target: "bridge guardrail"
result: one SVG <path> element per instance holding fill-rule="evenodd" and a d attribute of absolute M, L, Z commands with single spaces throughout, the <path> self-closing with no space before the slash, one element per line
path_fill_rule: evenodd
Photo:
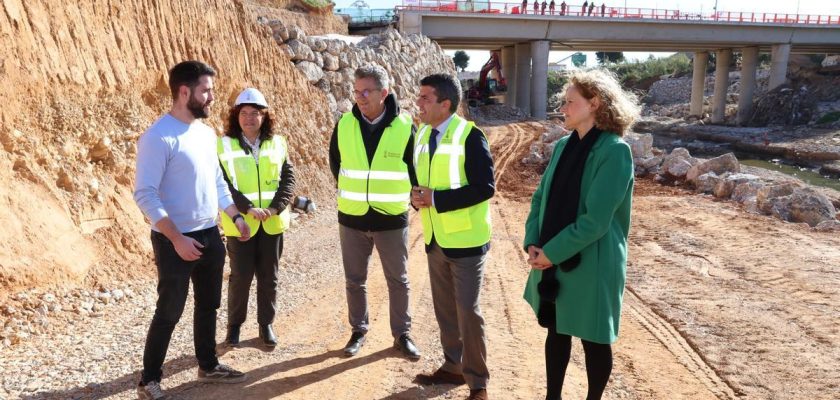
<path fill-rule="evenodd" d="M 459 12 L 470 13 L 512 14 L 583 17 L 602 18 L 707 21 L 738 23 L 804 24 L 817 25 L 840 25 L 840 15 L 821 15 L 778 13 L 764 12 L 765 13 L 720 11 L 708 14 L 696 13 L 684 13 L 678 10 L 642 8 L 606 7 L 597 6 L 585 9 L 580 5 L 567 5 L 566 9 L 561 9 L 560 3 L 556 2 L 555 8 L 542 7 L 542 2 L 536 3 L 540 6 L 536 10 L 533 2 L 526 2 L 524 10 L 521 2 L 459 1 L 421 0 L 404 0 L 402 5 L 396 6 L 397 10 L 411 10 L 455 13 Z"/>

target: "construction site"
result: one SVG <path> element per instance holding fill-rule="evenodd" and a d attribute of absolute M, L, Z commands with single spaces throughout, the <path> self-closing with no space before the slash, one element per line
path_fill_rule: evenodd
<path fill-rule="evenodd" d="M 365 36 L 349 35 L 348 22 L 327 6 L 296 0 L 87 0 L 72 2 L 7 0 L 0 3 L 0 94 L 7 104 L 0 109 L 0 200 L 5 209 L 0 231 L 10 235 L 0 257 L 0 399 L 134 399 L 149 322 L 155 310 L 157 277 L 148 221 L 133 200 L 138 137 L 172 106 L 166 71 L 181 60 L 202 60 L 216 68 L 216 99 L 206 123 L 221 135 L 228 110 L 243 88 L 258 87 L 271 105 L 279 133 L 286 137 L 297 180 L 296 195 L 311 199 L 318 208 L 294 209 L 280 262 L 276 349 L 260 346 L 256 323 L 243 325 L 241 348 L 217 347 L 221 361 L 249 374 L 243 384 L 211 385 L 197 382 L 193 342 L 193 293 L 174 332 L 164 366 L 164 390 L 180 399 L 462 399 L 470 393 L 466 386 L 422 386 L 413 381 L 416 374 L 435 370 L 443 362 L 419 214 L 410 209 L 408 272 L 411 289 L 412 336 L 423 353 L 419 361 L 408 360 L 395 351 L 389 325 L 388 290 L 378 255 L 372 256 L 367 287 L 371 326 L 366 345 L 356 357 L 343 357 L 341 350 L 350 332 L 337 218 L 336 183 L 329 168 L 328 142 L 339 117 L 353 108 L 353 71 L 369 62 L 387 69 L 400 109 L 416 117 L 420 78 L 433 73 L 457 74 L 454 63 L 434 37 L 392 28 Z M 632 149 L 636 172 L 621 330 L 604 399 L 840 399 L 840 180 L 840 121 L 839 74 L 830 54 L 820 64 L 792 54 L 786 65 L 787 84 L 772 89 L 772 72 L 759 70 L 750 115 L 773 115 L 776 120 L 742 124 L 740 66 L 724 73 L 701 71 L 699 89 L 690 75 L 658 79 L 644 89 L 644 114 L 626 138 Z M 545 397 L 544 333 L 522 295 L 530 269 L 522 243 L 531 200 L 558 139 L 569 134 L 544 92 L 527 94 L 542 107 L 537 113 L 516 98 L 542 74 L 535 67 L 527 82 L 506 72 L 515 60 L 509 50 L 489 52 L 477 81 L 466 83 L 459 113 L 482 129 L 490 145 L 497 191 L 490 201 L 492 236 L 481 292 L 490 376 L 489 391 L 494 399 L 540 399 Z M 585 399 L 588 381 L 580 342 L 575 340 L 563 398 Z M 217 343 L 224 341 L 228 266 L 217 321 Z M 248 321 L 256 321 L 256 300 L 252 289 Z M 700 90 L 700 114 L 692 113 Z"/>

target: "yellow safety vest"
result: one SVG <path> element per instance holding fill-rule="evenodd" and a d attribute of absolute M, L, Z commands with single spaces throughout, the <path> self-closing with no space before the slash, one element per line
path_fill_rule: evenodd
<path fill-rule="evenodd" d="M 337 138 L 340 157 L 340 169 L 338 179 L 338 210 L 345 214 L 357 216 L 365 215 L 370 208 L 387 215 L 398 215 L 407 212 L 410 198 L 411 184 L 408 173 L 408 167 L 403 159 L 408 142 L 411 136 L 412 121 L 408 115 L 402 114 L 396 117 L 383 133 L 371 162 L 369 164 L 359 122 L 349 111 L 343 115 L 338 124 Z"/>
<path fill-rule="evenodd" d="M 253 154 L 246 154 L 240 145 L 239 140 L 226 136 L 219 138 L 217 144 L 218 156 L 224 170 L 234 187 L 259 208 L 265 208 L 269 206 L 279 186 L 281 170 L 287 158 L 287 144 L 283 137 L 275 135 L 271 139 L 261 142 L 258 162 L 254 160 Z M 243 215 L 252 235 L 256 233 L 260 226 L 269 234 L 281 234 L 290 226 L 290 213 L 288 205 L 284 210 L 262 222 L 247 214 Z M 232 220 L 225 212 L 221 213 L 222 227 L 226 236 L 241 236 Z"/>
<path fill-rule="evenodd" d="M 475 123 L 454 115 L 441 139 L 431 160 L 429 158 L 429 144 L 432 128 L 428 125 L 423 125 L 418 129 L 414 156 L 418 184 L 436 190 L 452 190 L 468 185 L 464 168 L 465 156 L 465 142 Z M 430 244 L 433 236 L 441 248 L 467 248 L 481 246 L 490 241 L 491 229 L 491 221 L 489 209 L 489 199 L 478 204 L 466 208 L 440 213 L 433 207 L 420 209 L 425 243 Z"/>

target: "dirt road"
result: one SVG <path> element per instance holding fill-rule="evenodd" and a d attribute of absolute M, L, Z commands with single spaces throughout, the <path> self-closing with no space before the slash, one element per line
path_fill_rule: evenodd
<path fill-rule="evenodd" d="M 615 366 L 605 399 L 830 399 L 839 397 L 840 323 L 840 239 L 836 234 L 816 233 L 801 226 L 743 212 L 732 205 L 639 180 L 635 199 L 627 287 L 620 337 L 614 348 Z M 343 280 L 334 211 L 324 210 L 288 235 L 281 282 L 281 312 L 275 324 L 281 344 L 271 353 L 257 345 L 255 322 L 243 328 L 244 347 L 224 353 L 222 361 L 249 372 L 250 378 L 244 385 L 214 386 L 194 383 L 189 309 L 175 334 L 187 338 L 171 348 L 163 387 L 185 399 L 459 399 L 467 396 L 466 387 L 423 387 L 411 382 L 416 373 L 432 371 L 441 361 L 420 225 L 412 214 L 409 263 L 413 335 L 424 355 L 418 363 L 403 359 L 393 348 L 388 325 L 387 290 L 377 255 L 373 260 L 368 287 L 372 328 L 367 343 L 355 358 L 342 358 L 340 350 L 349 336 Z M 481 299 L 487 327 L 491 395 L 495 399 L 539 399 L 544 396 L 542 347 L 545 334 L 521 297 L 528 268 L 520 248 L 530 192 L 538 179 L 519 162 L 533 139 L 541 132 L 537 122 L 492 127 L 487 130 L 496 162 L 499 194 L 493 201 L 494 236 Z M 132 398 L 135 373 L 108 373 L 96 388 L 52 387 L 43 397 Z M 139 351 L 149 314 L 125 312 L 123 323 L 92 322 L 122 338 L 134 353 L 125 360 L 139 368 Z M 586 386 L 582 349 L 576 341 L 564 395 L 566 399 L 585 398 Z M 76 349 L 84 354 L 103 344 L 96 341 Z M 219 341 L 225 332 L 220 321 Z"/>

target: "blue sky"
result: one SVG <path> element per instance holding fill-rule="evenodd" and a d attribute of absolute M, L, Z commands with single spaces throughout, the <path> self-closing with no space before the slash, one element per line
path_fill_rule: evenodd
<path fill-rule="evenodd" d="M 719 11 L 737 11 L 754 12 L 759 9 L 763 12 L 773 12 L 794 14 L 798 10 L 800 14 L 840 15 L 840 0 L 703 0 L 596 0 L 596 4 L 604 3 L 608 6 L 630 7 L 671 9 L 686 12 L 696 12 L 711 13 L 716 3 Z M 489 57 L 489 53 L 485 51 L 468 51 L 470 62 L 467 70 L 478 70 Z M 388 0 L 363 0 L 372 8 L 392 8 L 403 3 L 402 1 Z M 656 57 L 666 56 L 673 53 L 625 52 L 625 57 L 630 60 L 645 60 L 651 53 Z M 571 52 L 550 52 L 549 61 L 553 62 L 571 55 Z M 355 0 L 334 0 L 337 8 L 347 7 Z M 596 61 L 594 52 L 586 52 L 588 64 L 593 65 Z M 582 4 L 584 0 L 565 0 L 569 4 Z M 517 4 L 521 1 L 507 0 L 512 4 Z M 451 55 L 455 50 L 446 52 Z M 570 59 L 566 63 L 570 65 Z"/>

